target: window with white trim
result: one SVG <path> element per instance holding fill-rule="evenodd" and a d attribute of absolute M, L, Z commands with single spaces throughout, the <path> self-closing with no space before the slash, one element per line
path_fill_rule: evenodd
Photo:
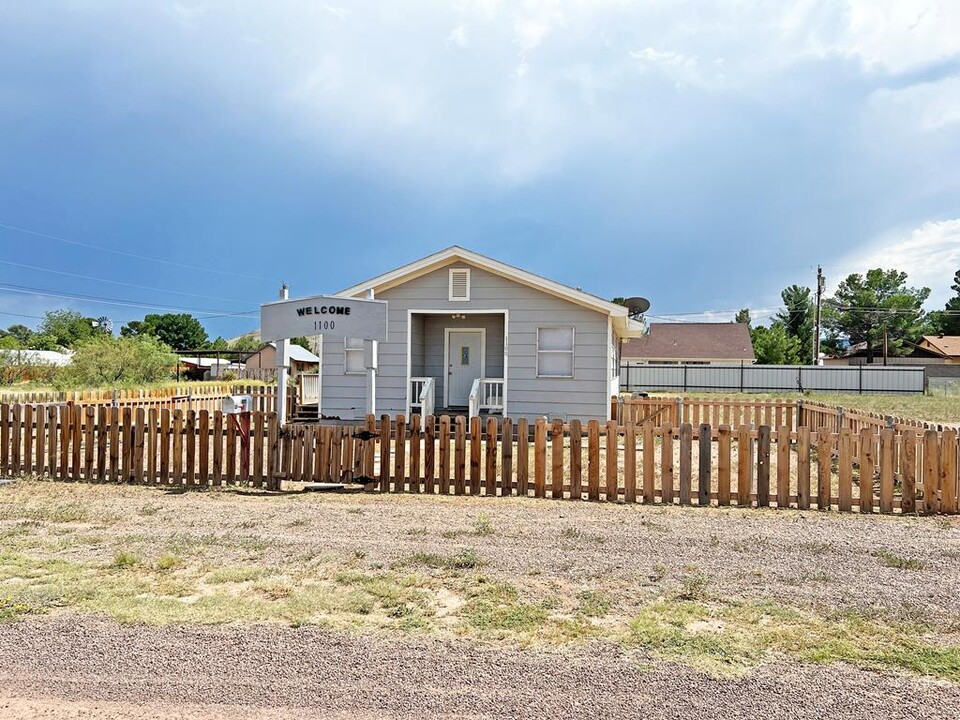
<path fill-rule="evenodd" d="M 345 353 L 344 370 L 345 374 L 363 374 L 365 371 L 364 354 L 364 340 L 361 338 L 345 338 Z"/>
<path fill-rule="evenodd" d="M 574 374 L 574 329 L 571 325 L 562 327 L 537 327 L 537 377 L 545 377 L 572 378 Z"/>
<path fill-rule="evenodd" d="M 470 296 L 471 274 L 469 268 L 451 268 L 449 271 L 449 301 L 470 301 Z"/>

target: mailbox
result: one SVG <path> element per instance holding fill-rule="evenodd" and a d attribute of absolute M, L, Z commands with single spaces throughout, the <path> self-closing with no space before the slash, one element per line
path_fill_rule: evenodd
<path fill-rule="evenodd" d="M 222 402 L 222 412 L 225 414 L 238 414 L 252 411 L 253 403 L 253 399 L 251 395 L 231 395 L 224 398 Z"/>

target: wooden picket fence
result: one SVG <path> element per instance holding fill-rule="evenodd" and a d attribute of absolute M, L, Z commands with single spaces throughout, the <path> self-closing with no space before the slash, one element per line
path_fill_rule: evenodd
<path fill-rule="evenodd" d="M 106 389 L 67 391 L 16 392 L 0 393 L 0 403 L 53 404 L 76 404 L 86 406 L 104 406 L 124 408 L 163 408 L 201 411 L 206 410 L 212 412 L 220 409 L 224 398 L 230 395 L 251 395 L 253 400 L 253 409 L 262 412 L 272 412 L 276 410 L 276 387 L 237 383 L 205 384 L 181 385 L 141 389 Z M 291 389 L 289 398 L 294 398 L 295 394 Z"/>
<path fill-rule="evenodd" d="M 725 398 L 655 397 L 631 397 L 619 398 L 614 395 L 611 399 L 611 417 L 622 423 L 629 421 L 640 423 L 651 421 L 657 424 L 668 422 L 675 426 L 686 422 L 695 425 L 708 422 L 714 426 L 725 424 L 734 429 L 744 426 L 755 428 L 764 425 L 780 428 L 784 425 L 794 431 L 801 427 L 809 427 L 813 432 L 825 427 L 836 433 L 845 426 L 857 435 L 863 428 L 872 427 L 878 432 L 890 428 L 898 432 L 911 428 L 922 430 L 932 429 L 939 431 L 950 428 L 950 424 L 929 422 L 858 410 L 804 400 L 761 400 Z"/>
<path fill-rule="evenodd" d="M 120 482 L 182 486 L 236 484 L 279 489 L 282 481 L 356 482 L 369 490 L 453 495 L 522 496 L 689 505 L 727 505 L 892 513 L 958 513 L 958 439 L 956 430 L 882 429 L 800 429 L 700 424 L 570 422 L 500 418 L 369 416 L 363 426 L 280 425 L 274 413 L 252 412 L 248 431 L 235 416 L 216 412 L 127 407 L 1 404 L 0 409 L 0 474 L 38 474 L 65 481 Z"/>

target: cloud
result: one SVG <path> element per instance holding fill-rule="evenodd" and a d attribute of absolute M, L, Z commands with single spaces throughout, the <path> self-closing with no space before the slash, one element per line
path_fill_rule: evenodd
<path fill-rule="evenodd" d="M 451 31 L 447 38 L 447 43 L 462 48 L 466 48 L 469 44 L 469 38 L 465 24 L 461 23 L 451 30 Z"/>
<path fill-rule="evenodd" d="M 674 82 L 678 89 L 695 82 L 700 82 L 699 62 L 697 56 L 689 56 L 673 51 L 660 51 L 650 46 L 642 50 L 629 52 L 630 56 L 637 60 L 641 69 L 659 72 Z"/>
<path fill-rule="evenodd" d="M 836 274 L 829 284 L 828 292 L 833 293 L 839 281 L 851 273 L 862 273 L 872 268 L 895 269 L 908 273 L 908 284 L 917 287 L 929 287 L 932 291 L 926 307 L 939 310 L 952 294 L 950 288 L 955 272 L 960 269 L 960 218 L 940 221 L 929 221 L 910 231 L 893 231 L 867 246 L 846 256 L 834 266 Z"/>

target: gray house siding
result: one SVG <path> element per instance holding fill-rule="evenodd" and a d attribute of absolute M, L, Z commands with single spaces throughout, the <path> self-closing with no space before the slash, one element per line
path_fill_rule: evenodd
<path fill-rule="evenodd" d="M 608 316 L 462 262 L 455 262 L 382 292 L 376 297 L 388 301 L 388 340 L 379 344 L 379 369 L 377 379 L 377 413 L 407 413 L 407 324 L 411 311 L 415 330 L 424 338 L 423 346 L 413 343 L 410 349 L 411 368 L 417 370 L 422 360 L 425 373 L 443 382 L 443 327 L 487 327 L 487 377 L 497 377 L 503 367 L 503 334 L 496 331 L 496 318 L 483 319 L 489 326 L 469 314 L 482 311 L 507 311 L 507 414 L 512 417 L 606 419 L 609 405 Z M 344 347 L 341 340 L 323 343 L 323 414 L 349 418 L 363 416 L 365 391 L 364 375 L 344 375 Z M 570 325 L 574 328 L 574 378 L 536 378 L 537 358 L 536 347 L 537 327 Z M 470 301 L 449 301 L 449 271 L 451 267 L 471 267 Z M 449 316 L 455 313 L 467 313 L 467 319 L 457 322 Z M 420 311 L 444 311 L 436 316 L 414 314 Z M 442 385 L 437 392 L 437 405 L 442 403 Z"/>

